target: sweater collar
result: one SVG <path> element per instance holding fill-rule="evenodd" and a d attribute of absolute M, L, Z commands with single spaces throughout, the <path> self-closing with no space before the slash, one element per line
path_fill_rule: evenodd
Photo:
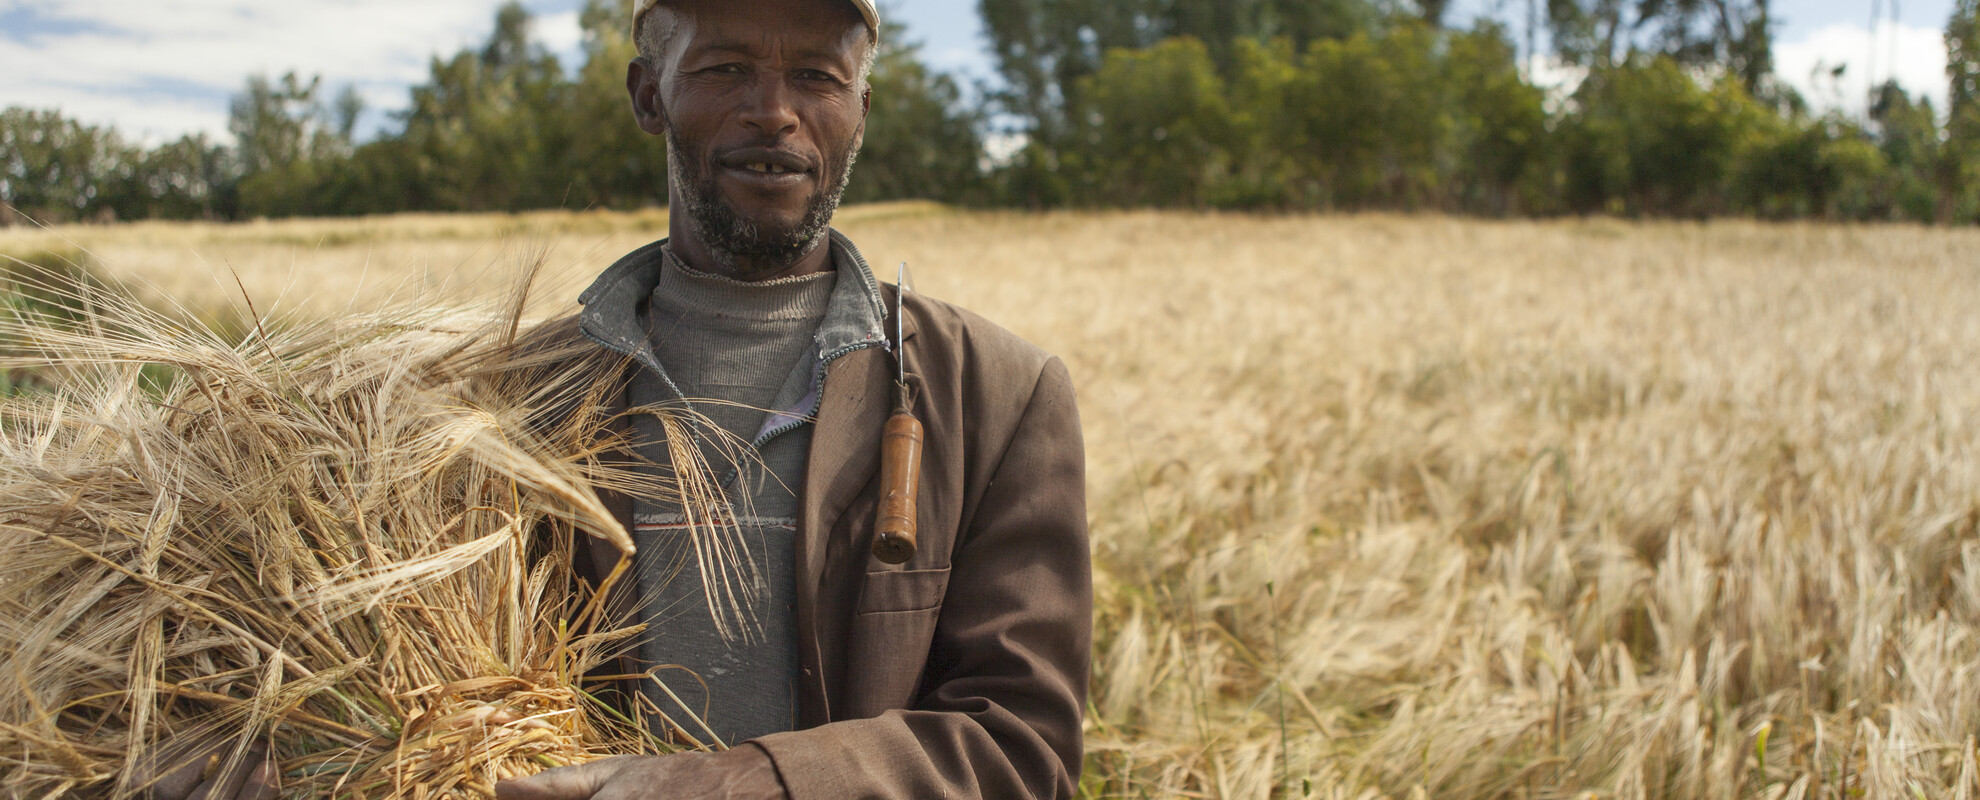
<path fill-rule="evenodd" d="M 661 366 L 641 322 L 643 307 L 660 280 L 668 239 L 662 239 L 631 252 L 606 269 L 578 298 L 584 308 L 578 318 L 583 335 L 632 359 L 656 373 L 679 395 L 679 389 Z M 859 250 L 839 230 L 829 230 L 829 244 L 837 276 L 824 316 L 814 337 L 821 366 L 848 352 L 867 347 L 888 347 L 885 325 L 886 312 L 879 285 Z"/>
<path fill-rule="evenodd" d="M 762 322 L 819 322 L 826 312 L 838 270 L 829 270 L 805 275 L 758 282 L 745 282 L 694 270 L 667 249 L 657 286 L 649 296 L 649 312 L 659 320 L 692 318 L 716 325 L 720 329 L 748 329 Z"/>

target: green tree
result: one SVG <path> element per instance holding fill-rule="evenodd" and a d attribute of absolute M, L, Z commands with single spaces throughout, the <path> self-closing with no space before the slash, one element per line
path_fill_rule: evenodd
<path fill-rule="evenodd" d="M 1574 210 L 1697 216 L 1727 211 L 1727 185 L 1754 125 L 1773 113 L 1755 103 L 1733 79 L 1723 79 L 1705 86 L 1671 56 L 1656 56 L 1594 71 L 1575 93 L 1573 110 L 1561 124 L 1565 157 L 1567 202 Z"/>
<path fill-rule="evenodd" d="M 1684 65 L 1717 67 L 1736 77 L 1747 92 L 1757 96 L 1763 93 L 1773 69 L 1772 48 L 1773 20 L 1769 0 L 1641 0 L 1642 24 L 1653 29 L 1652 50 L 1671 56 Z"/>
<path fill-rule="evenodd" d="M 339 155 L 348 149 L 350 132 L 360 107 L 353 92 L 344 103 L 347 107 L 342 120 L 320 101 L 321 77 L 312 77 L 305 83 L 292 71 L 275 82 L 264 76 L 250 76 L 243 91 L 235 95 L 230 103 L 229 130 L 236 138 L 237 160 L 248 175 L 280 169 L 302 161 Z"/>
<path fill-rule="evenodd" d="M 1777 117 L 1759 114 L 1745 133 L 1747 140 L 1733 172 L 1731 198 L 1737 210 L 1776 219 L 1813 217 L 1861 219 L 1886 203 L 1887 188 L 1879 178 L 1890 173 L 1882 152 L 1859 125 L 1838 115 Z"/>
<path fill-rule="evenodd" d="M 1424 207 L 1439 202 L 1438 154 L 1451 133 L 1452 119 L 1443 100 L 1447 88 L 1438 52 L 1440 40 L 1436 32 L 1421 23 L 1407 22 L 1376 35 L 1358 34 L 1347 39 L 1315 42 L 1302 59 L 1298 78 L 1287 98 L 1288 107 L 1297 111 L 1288 142 L 1299 148 L 1295 159 L 1316 182 L 1318 206 L 1327 207 Z"/>
<path fill-rule="evenodd" d="M 1077 155 L 1083 168 L 1082 197 L 1088 203 L 1131 205 L 1206 206 L 1230 165 L 1225 87 L 1203 43 L 1192 37 L 1178 37 L 1145 49 L 1110 50 L 1100 70 L 1082 81 L 1079 119 L 1084 125 L 1067 155 Z"/>
<path fill-rule="evenodd" d="M 982 165 L 984 156 L 979 128 L 981 115 L 965 105 L 961 89 L 953 77 L 930 70 L 920 59 L 920 46 L 898 25 L 888 24 L 881 34 L 881 47 L 870 79 L 871 101 L 863 147 L 846 196 L 849 201 L 919 198 L 966 202 L 981 200 L 986 182 Z"/>
<path fill-rule="evenodd" d="M 1519 71 L 1516 51 L 1503 29 L 1493 25 L 1482 25 L 1473 30 L 1452 35 L 1446 45 L 1443 84 L 1450 93 L 1451 114 L 1450 170 L 1443 179 L 1445 194 L 1451 198 L 1445 207 L 1495 214 L 1516 213 L 1524 209 L 1538 210 L 1549 200 L 1547 191 L 1536 183 L 1541 173 L 1548 141 L 1548 122 L 1544 91 L 1526 81 Z"/>
<path fill-rule="evenodd" d="M 231 150 L 209 140 L 205 134 L 190 135 L 149 150 L 128 144 L 111 129 L 85 125 L 54 112 L 11 108 L 0 113 L 0 206 L 0 225 L 30 219 L 46 222 L 158 218 L 226 218 L 235 212 L 234 192 L 237 175 Z"/>
<path fill-rule="evenodd" d="M 532 18 L 520 4 L 511 1 L 497 10 L 493 32 L 481 48 L 465 50 L 448 59 L 432 58 L 429 81 L 412 89 L 411 106 L 402 116 L 405 124 L 401 145 L 381 149 L 371 157 L 380 168 L 404 169 L 407 207 L 446 210 L 511 210 L 562 206 L 574 186 L 564 154 L 569 152 L 572 123 L 565 115 L 571 107 L 571 85 L 556 58 L 528 37 Z"/>
<path fill-rule="evenodd" d="M 638 54 L 629 34 L 632 0 L 589 0 L 580 15 L 586 60 L 577 75 L 568 112 L 569 142 L 565 167 L 570 184 L 568 206 L 628 208 L 666 203 L 668 187 L 667 156 L 663 139 L 647 135 L 635 124 L 625 86 L 628 65 Z"/>
<path fill-rule="evenodd" d="M 1958 0 L 1944 34 L 1947 50 L 1947 73 L 1950 84 L 1946 138 L 1940 170 L 1940 196 L 1936 216 L 1942 222 L 1973 219 L 1980 205 L 1974 191 L 1980 187 L 1980 0 Z"/>
<path fill-rule="evenodd" d="M 1600 70 L 1626 63 L 1635 54 L 1667 56 L 1681 65 L 1716 69 L 1736 77 L 1750 94 L 1771 87 L 1767 80 L 1772 71 L 1772 31 L 1771 0 L 1547 0 L 1547 21 L 1557 53 L 1568 63 Z"/>
<path fill-rule="evenodd" d="M 1566 63 L 1594 69 L 1608 68 L 1626 60 L 1631 33 L 1639 26 L 1635 8 L 1629 0 L 1547 0 L 1546 11 L 1549 32 L 1557 55 Z"/>
<path fill-rule="evenodd" d="M 1337 208 L 1438 208 L 1505 213 L 1519 205 L 1520 188 L 1532 180 L 1547 131 L 1542 93 L 1519 77 L 1512 47 L 1499 29 L 1489 26 L 1466 32 L 1443 31 L 1414 18 L 1401 18 L 1381 32 L 1313 42 L 1302 54 L 1288 38 L 1238 40 L 1234 75 L 1221 77 L 1205 45 L 1185 36 L 1147 48 L 1111 50 L 1100 72 L 1082 81 L 1073 118 L 1081 123 L 1056 149 L 1056 174 L 1073 199 L 1085 203 Z"/>
<path fill-rule="evenodd" d="M 113 130 L 81 124 L 52 110 L 42 111 L 11 107 L 0 113 L 0 200 L 13 210 L 8 216 L 21 215 L 46 223 L 95 219 L 117 214 L 108 183 L 119 175 L 130 175 L 139 152 L 125 144 Z"/>
<path fill-rule="evenodd" d="M 1193 36 L 1203 43 L 1215 64 L 1228 76 L 1237 66 L 1238 41 L 1283 36 L 1297 43 L 1348 36 L 1369 29 L 1380 15 L 1368 0 L 979 0 L 979 9 L 1006 89 L 999 99 L 1006 110 L 1027 120 L 1034 138 L 1053 142 L 1073 123 L 1064 112 L 1079 105 L 1079 81 L 1101 69 L 1108 50 L 1145 48 L 1172 37 Z"/>
<path fill-rule="evenodd" d="M 1227 184 L 1218 192 L 1218 205 L 1240 207 L 1299 207 L 1316 192 L 1310 177 L 1304 173 L 1300 157 L 1305 150 L 1300 140 L 1298 120 L 1304 110 L 1293 106 L 1293 95 L 1302 79 L 1297 55 L 1290 37 L 1243 39 L 1238 42 L 1237 67 L 1230 81 L 1227 103 L 1232 142 L 1231 171 Z"/>
<path fill-rule="evenodd" d="M 1884 163 L 1884 171 L 1878 178 L 1878 188 L 1870 197 L 1864 198 L 1860 212 L 1852 215 L 1860 218 L 1931 220 L 1937 215 L 1939 189 L 1937 179 L 1944 148 L 1935 111 L 1929 98 L 1914 99 L 1894 81 L 1887 81 L 1874 92 L 1868 115 L 1877 127 L 1876 141 Z"/>
<path fill-rule="evenodd" d="M 238 212 L 236 164 L 232 151 L 201 133 L 186 136 L 145 153 L 138 167 L 139 184 L 146 205 L 132 217 L 213 220 L 230 218 Z"/>
<path fill-rule="evenodd" d="M 338 209 L 326 205 L 321 183 L 337 172 L 334 165 L 352 155 L 354 126 L 363 106 L 354 91 L 347 88 L 333 105 L 323 102 L 321 77 L 311 77 L 306 83 L 291 71 L 274 82 L 263 76 L 250 76 L 244 89 L 230 103 L 229 131 L 236 137 L 235 159 L 241 172 L 239 191 L 240 213 L 255 216 L 277 216 L 312 213 L 336 213 Z"/>

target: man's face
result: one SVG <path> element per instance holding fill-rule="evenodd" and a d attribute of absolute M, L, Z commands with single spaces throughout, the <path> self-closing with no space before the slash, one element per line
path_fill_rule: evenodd
<path fill-rule="evenodd" d="M 869 40 L 863 21 L 850 4 L 820 0 L 763 0 L 741 3 L 722 0 L 684 0 L 669 4 L 682 23 L 655 76 L 635 64 L 628 80 L 641 128 L 668 136 L 672 201 L 677 211 L 685 211 L 701 241 L 734 271 L 772 274 L 807 253 L 820 241 L 838 202 L 863 135 L 866 105 L 859 72 Z"/>

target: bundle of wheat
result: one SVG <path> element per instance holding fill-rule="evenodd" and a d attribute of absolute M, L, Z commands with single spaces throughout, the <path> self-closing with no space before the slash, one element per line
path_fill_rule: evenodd
<path fill-rule="evenodd" d="M 606 419 L 551 410 L 594 407 L 611 371 L 518 346 L 519 301 L 476 322 L 457 314 L 392 314 L 321 324 L 251 322 L 239 343 L 98 288 L 68 285 L 59 292 L 90 314 L 15 313 L 0 321 L 5 367 L 35 367 L 55 389 L 9 398 L 0 410 L 0 775 L 9 796 L 128 796 L 140 791 L 157 753 L 185 751 L 184 742 L 226 742 L 222 757 L 238 763 L 252 747 L 267 749 L 287 797 L 429 797 L 486 795 L 502 777 L 653 746 L 647 723 L 588 694 L 582 677 L 628 646 L 640 629 L 606 619 L 599 596 L 568 577 L 581 537 L 601 537 L 630 553 L 631 541 L 594 494 L 599 482 L 636 479 L 600 466 Z M 698 482 L 644 478 L 639 491 L 671 493 Z"/>

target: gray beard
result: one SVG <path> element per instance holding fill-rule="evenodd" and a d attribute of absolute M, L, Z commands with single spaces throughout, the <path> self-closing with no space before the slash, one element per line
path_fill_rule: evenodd
<path fill-rule="evenodd" d="M 743 218 L 720 194 L 714 181 L 682 155 L 683 151 L 671 126 L 667 132 L 670 183 L 680 190 L 690 228 L 728 277 L 745 281 L 763 279 L 786 271 L 817 248 L 826 238 L 829 226 L 849 181 L 858 150 L 846 152 L 843 168 L 808 199 L 804 217 L 795 227 L 771 229 Z"/>

